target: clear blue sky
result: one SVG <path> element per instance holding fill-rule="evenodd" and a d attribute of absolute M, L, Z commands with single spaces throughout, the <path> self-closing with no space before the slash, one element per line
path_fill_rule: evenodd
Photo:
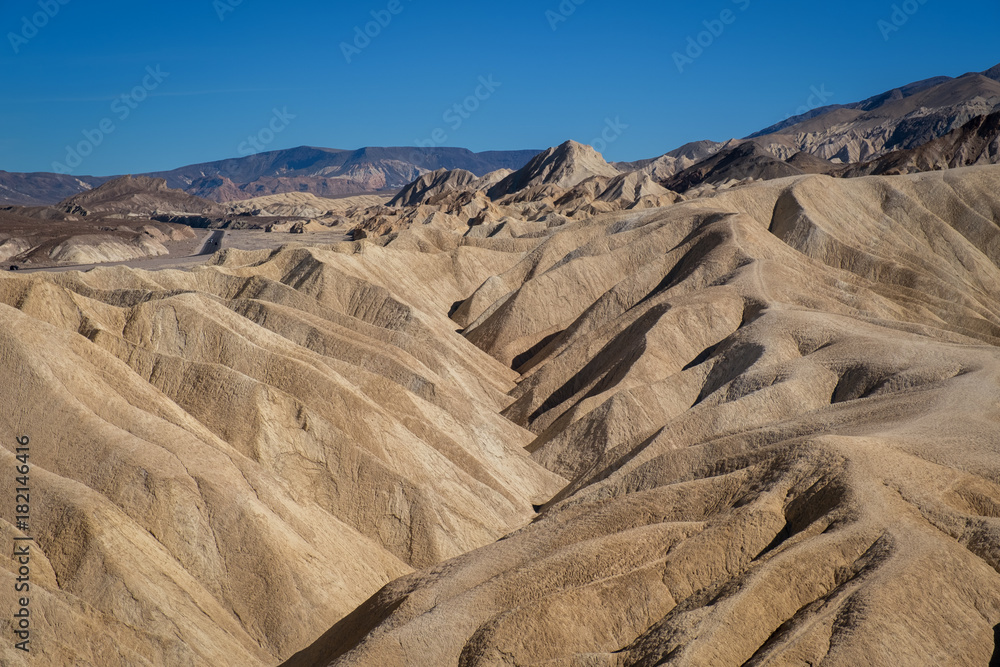
<path fill-rule="evenodd" d="M 827 103 L 848 103 L 917 79 L 983 70 L 1000 62 L 1000 6 L 995 0 L 948 3 L 943 0 L 804 2 L 721 0 L 703 2 L 564 0 L 565 18 L 558 0 L 476 3 L 441 0 L 366 0 L 358 2 L 233 0 L 176 0 L 160 3 L 113 0 L 7 0 L 0 4 L 0 76 L 5 103 L 0 108 L 0 170 L 47 171 L 67 158 L 67 145 L 94 144 L 72 173 L 103 175 L 161 170 L 258 151 L 308 145 L 344 148 L 409 145 L 421 141 L 480 150 L 549 147 L 570 138 L 587 143 L 602 135 L 608 118 L 627 125 L 604 149 L 608 160 L 628 160 L 657 156 L 690 140 L 741 137 L 774 123 L 808 104 L 813 86 L 830 94 Z M 364 49 L 344 55 L 342 48 L 372 19 L 374 10 L 386 24 Z M 707 47 L 680 71 L 674 57 L 709 27 L 721 35 L 700 35 Z M 478 93 L 488 99 L 468 101 L 468 111 L 444 113 Z M 887 32 L 897 4 L 899 29 Z M 500 85 L 491 92 L 479 82 L 481 76 Z M 275 120 L 274 109 L 295 116 Z"/>

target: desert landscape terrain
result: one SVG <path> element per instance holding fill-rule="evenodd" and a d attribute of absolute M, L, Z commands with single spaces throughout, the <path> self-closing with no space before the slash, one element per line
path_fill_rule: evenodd
<path fill-rule="evenodd" d="M 31 652 L 17 648 L 18 616 L 0 614 L 0 664 L 11 665 L 316 667 L 545 665 L 551 667 L 1000 665 L 1000 66 L 984 72 L 919 81 L 860 102 L 811 111 L 744 139 L 689 144 L 648 161 L 610 162 L 592 146 L 571 140 L 545 150 L 476 153 L 454 149 L 292 149 L 146 175 L 71 180 L 0 172 L 7 198 L 0 210 L 0 432 L 0 467 L 17 471 L 30 438 L 31 531 L 3 506 L 0 531 L 13 547 L 0 562 L 0 608 L 19 609 L 20 545 L 31 543 Z M 0 474 L 0 497 L 15 499 L 29 478 Z"/>

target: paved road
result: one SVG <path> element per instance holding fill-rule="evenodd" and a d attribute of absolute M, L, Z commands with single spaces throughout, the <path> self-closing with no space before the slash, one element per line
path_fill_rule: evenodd
<path fill-rule="evenodd" d="M 34 268 L 22 268 L 19 273 L 46 272 L 85 271 L 93 268 L 125 265 L 135 268 L 150 270 L 166 268 L 189 266 L 201 263 L 201 258 L 213 254 L 222 248 L 225 231 L 217 230 L 209 233 L 196 253 L 187 257 L 166 256 L 151 258 L 146 258 L 117 262 Z M 2 266 L 6 269 L 7 265 Z"/>
<path fill-rule="evenodd" d="M 198 252 L 191 256 L 200 256 L 213 254 L 221 248 L 222 241 L 225 235 L 225 230 L 219 230 L 211 233 L 206 239 Z"/>

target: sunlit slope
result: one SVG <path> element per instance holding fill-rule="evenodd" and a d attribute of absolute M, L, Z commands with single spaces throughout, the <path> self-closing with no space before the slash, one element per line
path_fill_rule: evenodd
<path fill-rule="evenodd" d="M 522 375 L 504 415 L 536 436 L 527 447 L 536 461 L 571 481 L 529 525 L 497 543 L 396 580 L 288 663 L 292 665 L 805 665 L 983 665 L 990 662 L 1000 613 L 1000 254 L 1000 167 L 984 167 L 915 176 L 839 181 L 817 175 L 776 181 L 658 210 L 606 216 L 549 230 L 522 260 L 487 280 L 454 313 L 467 338 Z"/>
<path fill-rule="evenodd" d="M 345 247 L 335 250 L 292 248 L 272 255 L 231 252 L 218 265 L 189 272 L 147 273 L 124 269 L 0 278 L 0 383 L 4 404 L 0 424 L 4 441 L 0 495 L 14 499 L 14 437 L 31 437 L 31 534 L 36 540 L 32 569 L 32 664 L 155 665 L 274 665 L 307 643 L 394 577 L 492 542 L 533 517 L 532 505 L 546 501 L 566 482 L 532 461 L 523 449 L 532 435 L 501 416 L 516 375 L 458 336 L 446 313 L 450 304 L 517 259 L 517 253 L 471 248 L 417 252 Z M 13 609 L 15 561 L 6 559 L 0 573 L 0 604 Z M 3 664 L 29 664 L 10 641 L 1 648 Z M 5 508 L 0 526 L 9 539 L 16 534 Z"/>

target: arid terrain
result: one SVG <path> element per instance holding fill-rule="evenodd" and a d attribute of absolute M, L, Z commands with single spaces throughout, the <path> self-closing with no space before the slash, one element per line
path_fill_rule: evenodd
<path fill-rule="evenodd" d="M 218 243 L 207 244 L 206 230 L 222 230 L 213 241 L 226 240 L 225 247 L 241 249 L 277 248 L 290 240 L 288 235 L 308 234 L 314 244 L 345 240 L 351 217 L 357 212 L 384 205 L 390 198 L 372 195 L 326 199 L 307 193 L 286 193 L 220 205 L 167 187 L 165 180 L 139 176 L 118 178 L 51 206 L 0 208 L 0 260 L 20 270 L 58 269 L 84 269 L 102 265 L 125 265 L 143 269 L 191 266 L 206 260 L 205 255 L 222 248 Z"/>
<path fill-rule="evenodd" d="M 763 183 L 665 207 L 608 213 L 555 225 L 498 223 L 474 233 L 420 224 L 383 239 L 257 251 L 225 250 L 200 269 L 150 273 L 124 268 L 3 278 L 4 383 L 17 389 L 3 417 L 5 432 L 30 434 L 35 449 L 36 538 L 45 558 L 38 607 L 38 655 L 54 664 L 328 664 L 614 664 L 800 664 L 807 661 L 841 664 L 939 656 L 938 664 L 986 664 L 1000 617 L 1000 433 L 995 416 L 1000 320 L 996 227 L 1000 214 L 1000 167 L 989 166 L 918 175 L 841 180 L 809 175 Z M 9 650 L 7 664 L 27 664 Z"/>
<path fill-rule="evenodd" d="M 49 217 L 39 217 L 37 211 L 13 208 L 0 210 L 0 261 L 6 271 L 11 265 L 21 268 L 115 262 L 188 253 L 196 243 L 196 231 L 185 225 L 164 223 L 146 219 L 132 219 L 86 218 L 71 214 Z"/>
<path fill-rule="evenodd" d="M 609 163 L 592 147 L 571 141 L 494 169 L 419 168 L 395 194 L 332 199 L 304 190 L 214 202 L 147 175 L 110 180 L 60 202 L 0 209 L 8 256 L 32 268 L 74 263 L 89 269 L 0 273 L 1 467 L 16 469 L 15 437 L 31 438 L 31 531 L 0 514 L 6 539 L 32 537 L 32 653 L 0 643 L 2 665 L 190 666 L 492 666 L 991 665 L 1000 663 L 1000 174 L 993 71 L 921 83 L 858 104 L 827 110 L 745 141 L 701 142 L 641 163 Z M 0 607 L 16 610 L 17 558 L 0 558 Z M 4 473 L 0 496 L 14 499 L 19 481 Z M 17 625 L 4 614 L 0 634 L 10 641 Z"/>

